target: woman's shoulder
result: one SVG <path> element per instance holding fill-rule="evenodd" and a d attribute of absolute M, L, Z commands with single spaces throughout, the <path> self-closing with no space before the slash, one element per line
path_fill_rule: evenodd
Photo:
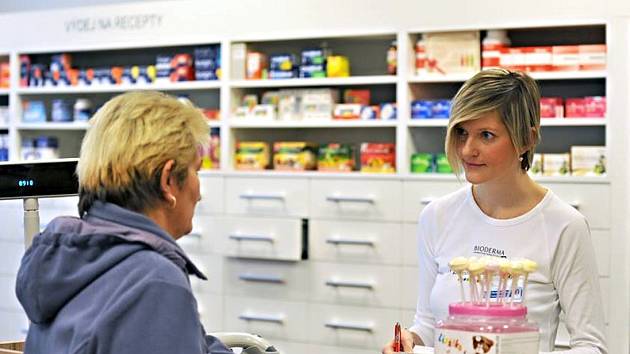
<path fill-rule="evenodd" d="M 548 199 L 543 209 L 543 212 L 546 218 L 557 222 L 570 223 L 579 223 L 585 221 L 585 217 L 579 212 L 579 204 L 570 204 L 568 201 L 564 200 L 557 195 L 550 189 L 548 189 L 546 199 Z"/>
<path fill-rule="evenodd" d="M 466 184 L 454 191 L 433 200 L 424 208 L 420 214 L 419 219 L 421 221 L 426 222 L 430 219 L 436 220 L 437 219 L 442 219 L 442 216 L 447 215 L 453 216 L 456 211 L 461 209 L 463 206 L 467 205 L 466 201 L 470 196 L 470 184 Z"/>

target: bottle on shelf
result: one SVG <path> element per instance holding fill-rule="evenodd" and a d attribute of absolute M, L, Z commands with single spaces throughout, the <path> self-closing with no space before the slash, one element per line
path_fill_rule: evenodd
<path fill-rule="evenodd" d="M 482 42 L 482 68 L 501 67 L 501 50 L 510 46 L 511 42 L 507 35 L 507 30 L 488 30 L 486 35 Z"/>
<path fill-rule="evenodd" d="M 387 65 L 387 73 L 390 75 L 396 75 L 397 71 L 397 41 L 394 40 L 390 45 L 387 51 L 387 57 L 386 55 Z"/>
<path fill-rule="evenodd" d="M 423 75 L 427 73 L 427 65 L 426 42 L 426 34 L 421 34 L 416 43 L 415 48 L 415 75 Z"/>

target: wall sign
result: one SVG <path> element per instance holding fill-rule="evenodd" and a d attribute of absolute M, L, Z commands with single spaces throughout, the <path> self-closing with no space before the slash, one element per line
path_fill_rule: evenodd
<path fill-rule="evenodd" d="M 135 14 L 133 15 L 117 15 L 102 17 L 94 17 L 74 18 L 64 22 L 65 30 L 66 33 L 91 33 L 95 32 L 128 31 L 138 31 L 150 29 L 156 29 L 162 27 L 162 15 L 154 14 Z"/>

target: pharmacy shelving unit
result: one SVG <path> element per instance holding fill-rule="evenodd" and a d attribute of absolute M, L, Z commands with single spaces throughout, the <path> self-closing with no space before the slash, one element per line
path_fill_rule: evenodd
<path fill-rule="evenodd" d="M 419 213 L 431 200 L 463 186 L 453 174 L 410 174 L 410 156 L 418 152 L 442 153 L 447 122 L 443 119 L 410 119 L 410 103 L 416 99 L 450 98 L 470 75 L 414 75 L 414 44 L 420 33 L 449 30 L 441 28 L 422 28 L 403 31 L 325 34 L 313 33 L 298 37 L 268 36 L 226 38 L 205 42 L 160 45 L 139 43 L 137 47 L 59 48 L 36 52 L 29 51 L 12 53 L 16 60 L 20 54 L 30 54 L 36 62 L 43 62 L 54 53 L 69 52 L 78 66 L 151 64 L 157 53 L 174 53 L 200 45 L 221 44 L 223 78 L 218 81 L 135 86 L 43 88 L 19 87 L 16 79 L 10 91 L 12 110 L 12 159 L 18 159 L 21 138 L 49 134 L 60 137 L 62 157 L 77 156 L 80 142 L 88 124 L 64 123 L 23 124 L 21 104 L 32 99 L 45 100 L 49 112 L 51 99 L 88 97 L 100 105 L 115 94 L 131 90 L 152 89 L 189 96 L 198 106 L 221 109 L 221 120 L 208 123 L 221 132 L 221 169 L 201 172 L 203 199 L 198 208 L 193 233 L 179 241 L 212 280 L 213 286 L 192 280 L 202 318 L 208 330 L 242 330 L 261 334 L 282 346 L 306 352 L 372 353 L 391 337 L 391 324 L 400 320 L 410 324 L 415 306 L 414 289 L 407 284 L 415 284 L 415 225 Z M 387 142 L 396 144 L 397 173 L 391 174 L 253 171 L 237 171 L 232 168 L 236 141 L 268 141 L 338 142 L 342 143 Z M 543 142 L 537 152 L 567 152 L 572 145 L 607 145 L 610 160 L 616 160 L 621 142 L 615 129 L 627 113 L 621 105 L 624 90 L 608 79 L 621 71 L 615 63 L 602 72 L 531 73 L 538 81 L 544 96 L 607 96 L 609 106 L 607 118 L 545 119 L 542 123 Z M 233 114 L 245 95 L 283 89 L 332 88 L 370 88 L 373 104 L 397 102 L 398 119 L 366 121 L 308 120 L 288 121 L 236 118 Z M 609 177 L 537 177 L 538 181 L 585 214 L 592 229 L 605 303 L 614 298 L 610 291 L 612 238 L 615 231 L 612 199 L 619 182 L 616 167 L 611 165 Z M 302 49 L 325 45 L 335 53 L 350 57 L 352 76 L 345 78 L 254 80 L 232 77 L 232 46 L 244 43 L 250 49 L 270 54 L 287 53 L 299 54 Z M 620 43 L 609 41 L 610 23 L 602 22 L 538 24 L 534 27 L 505 25 L 514 45 L 534 45 L 608 43 L 609 57 L 619 52 Z M 398 74 L 386 75 L 385 52 L 394 39 L 398 44 Z M 566 344 L 566 336 L 559 336 L 559 343 Z M 11 66 L 17 76 L 20 66 Z"/>

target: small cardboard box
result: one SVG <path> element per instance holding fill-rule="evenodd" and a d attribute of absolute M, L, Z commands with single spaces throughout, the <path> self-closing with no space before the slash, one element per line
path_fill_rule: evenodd
<path fill-rule="evenodd" d="M 571 159 L 572 175 L 577 176 L 598 176 L 606 174 L 606 148 L 603 146 L 571 146 Z"/>

